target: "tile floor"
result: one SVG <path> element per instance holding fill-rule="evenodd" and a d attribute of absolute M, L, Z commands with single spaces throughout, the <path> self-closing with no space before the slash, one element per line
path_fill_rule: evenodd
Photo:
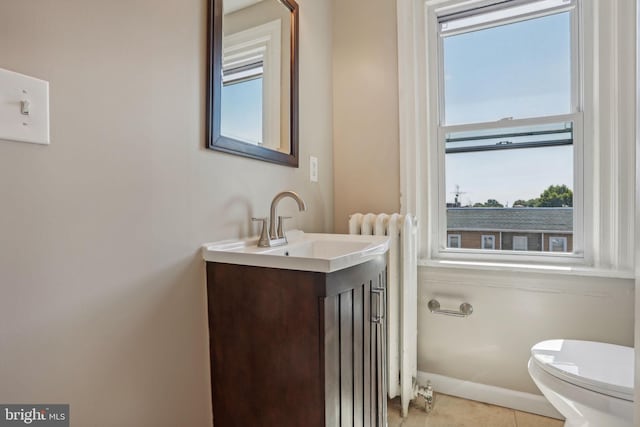
<path fill-rule="evenodd" d="M 400 416 L 401 408 L 399 398 L 389 401 L 388 410 L 388 427 L 563 427 L 563 421 L 501 407 L 441 394 L 436 394 L 433 410 L 428 414 L 421 408 L 410 406 L 408 418 L 404 419 Z"/>

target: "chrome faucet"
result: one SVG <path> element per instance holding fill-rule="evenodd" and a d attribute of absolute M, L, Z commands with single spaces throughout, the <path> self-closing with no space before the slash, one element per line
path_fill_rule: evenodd
<path fill-rule="evenodd" d="M 277 216 L 277 204 L 284 198 L 289 197 L 295 200 L 298 205 L 299 211 L 306 211 L 306 205 L 303 199 L 296 193 L 292 191 L 284 191 L 277 194 L 272 200 L 270 210 L 270 218 L 251 218 L 255 221 L 262 221 L 262 228 L 260 237 L 258 243 L 258 247 L 268 247 L 284 245 L 287 241 L 284 231 L 283 221 L 291 217 L 281 216 Z M 267 221 L 269 222 L 268 229 L 268 233 L 267 230 Z"/>
<path fill-rule="evenodd" d="M 296 201 L 298 205 L 299 211 L 306 211 L 306 205 L 303 199 L 296 193 L 292 191 L 284 191 L 277 194 L 274 198 L 271 203 L 270 211 L 269 234 L 272 239 L 285 238 L 285 244 L 286 240 L 283 230 L 283 220 L 291 218 L 289 217 L 277 216 L 277 206 L 280 201 L 281 200 L 286 197 L 290 197 Z M 276 227 L 276 217 L 277 219 L 277 230 Z"/>

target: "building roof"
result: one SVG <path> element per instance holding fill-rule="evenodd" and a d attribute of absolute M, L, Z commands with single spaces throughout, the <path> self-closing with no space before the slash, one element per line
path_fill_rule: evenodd
<path fill-rule="evenodd" d="M 520 231 L 543 232 L 551 231 L 572 233 L 573 229 L 573 208 L 469 208 L 447 208 L 447 229 L 452 230 L 481 230 L 504 231 Z"/>

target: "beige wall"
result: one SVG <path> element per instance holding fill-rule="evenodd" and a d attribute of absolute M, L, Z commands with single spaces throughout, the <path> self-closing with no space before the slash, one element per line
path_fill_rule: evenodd
<path fill-rule="evenodd" d="M 296 189 L 307 201 L 309 212 L 297 213 L 291 200 L 283 201 L 283 211 L 295 214 L 291 225 L 310 231 L 333 230 L 331 63 L 331 5 L 329 1 L 301 0 L 300 86 L 301 168 L 295 169 L 204 150 L 206 0 L 139 0 L 133 1 L 53 0 L 29 1 L 7 0 L 0 3 L 0 67 L 48 80 L 51 88 L 51 146 L 0 142 L 0 403 L 71 403 L 72 426 L 211 426 L 204 270 L 198 247 L 204 242 L 253 234 L 250 216 L 268 215 L 270 199 L 281 189 Z M 320 184 L 309 183 L 308 156 L 312 154 L 320 159 Z"/>
<path fill-rule="evenodd" d="M 333 47 L 334 111 L 335 227 L 336 232 L 348 232 L 348 215 L 356 212 L 391 213 L 399 211 L 398 90 L 395 9 L 396 1 L 384 0 L 334 0 Z"/>
<path fill-rule="evenodd" d="M 530 347 L 538 340 L 562 337 L 597 340 L 633 346 L 633 284 L 631 280 L 501 272 L 492 273 L 482 270 L 458 270 L 421 267 L 419 272 L 418 321 L 418 367 L 420 371 L 532 393 L 538 393 L 526 370 Z M 384 0 L 334 0 L 334 105 L 335 229 L 340 232 L 347 231 L 348 213 L 394 211 L 400 207 L 399 175 L 396 2 Z M 470 319 L 431 316 L 426 307 L 429 298 L 439 298 L 444 308 L 456 309 L 462 301 L 471 302 L 475 311 Z"/>
<path fill-rule="evenodd" d="M 634 281 L 627 279 L 612 279 L 515 272 L 485 272 L 469 269 L 421 268 L 419 274 L 418 317 L 418 370 L 529 393 L 540 394 L 527 372 L 527 364 L 532 346 L 539 341 L 559 338 L 601 341 L 624 345 L 633 346 L 634 326 Z M 443 308 L 455 309 L 465 300 L 473 305 L 474 313 L 466 319 L 431 314 L 426 305 L 431 298 L 438 298 Z"/>

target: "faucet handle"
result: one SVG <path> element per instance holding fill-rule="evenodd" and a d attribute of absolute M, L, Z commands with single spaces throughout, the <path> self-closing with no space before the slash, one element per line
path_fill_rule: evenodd
<path fill-rule="evenodd" d="M 284 220 L 293 218 L 290 216 L 278 216 L 277 236 L 275 237 L 279 238 L 283 238 L 285 237 L 284 232 L 284 228 L 283 226 Z"/>
<path fill-rule="evenodd" d="M 258 244 L 259 247 L 269 247 L 270 245 L 270 240 L 268 234 L 268 217 L 263 217 L 259 218 L 251 217 L 252 221 L 261 221 L 262 225 L 259 239 Z"/>

